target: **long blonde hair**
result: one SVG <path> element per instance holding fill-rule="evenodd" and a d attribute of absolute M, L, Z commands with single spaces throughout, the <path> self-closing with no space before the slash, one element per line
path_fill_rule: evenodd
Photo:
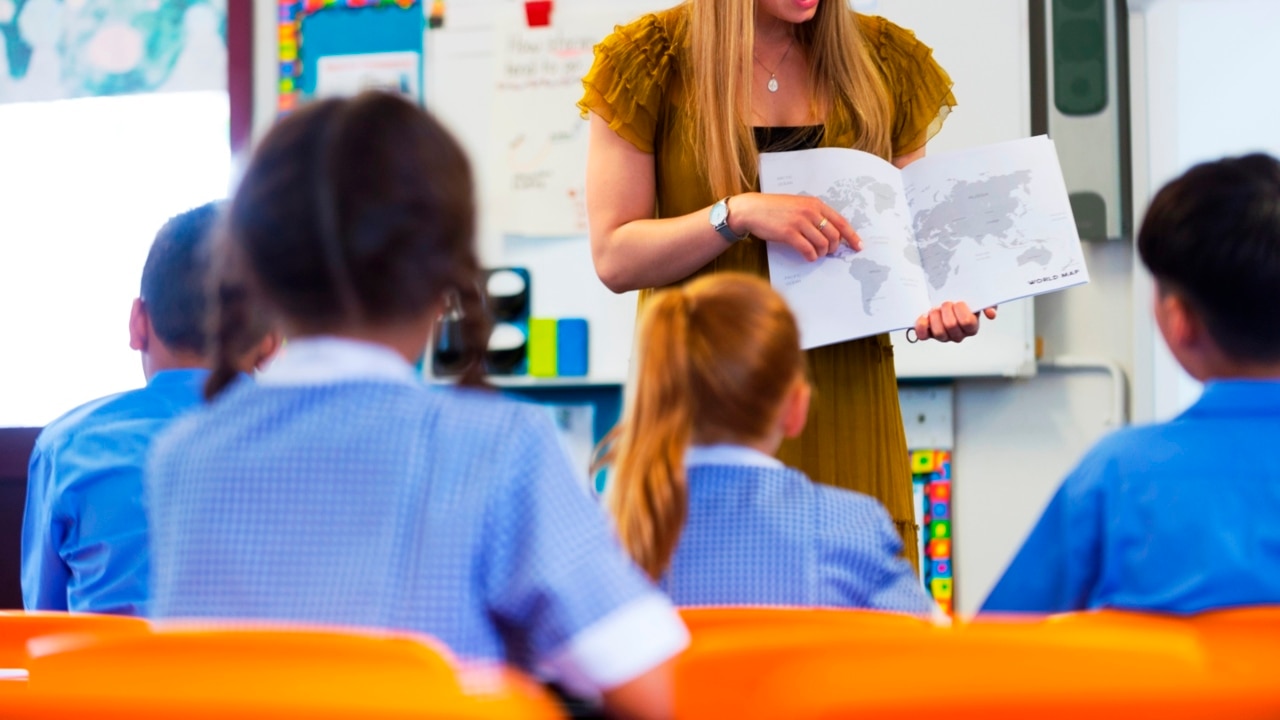
<path fill-rule="evenodd" d="M 696 115 L 693 125 L 695 157 L 705 158 L 707 177 L 716 198 L 755 190 L 758 175 L 756 147 L 750 121 L 753 86 L 753 57 L 756 0 L 687 0 L 691 13 L 689 31 L 689 62 Z M 842 127 L 853 127 L 853 147 L 889 159 L 891 151 L 891 108 L 887 89 L 859 29 L 855 12 L 842 0 L 821 0 L 813 19 L 796 27 L 796 43 L 806 51 L 810 60 L 811 103 L 815 116 L 826 99 L 829 105 L 824 124 L 827 138 L 834 139 Z"/>
<path fill-rule="evenodd" d="M 769 437 L 789 390 L 804 377 L 804 358 L 794 317 L 784 301 L 765 280 L 739 273 L 720 273 L 657 294 L 647 302 L 640 326 L 636 388 L 620 424 L 601 446 L 605 453 L 602 463 L 614 465 L 605 503 L 613 516 L 621 542 L 636 563 L 656 580 L 666 571 L 682 530 L 688 510 L 684 455 L 691 442 L 747 442 Z"/>

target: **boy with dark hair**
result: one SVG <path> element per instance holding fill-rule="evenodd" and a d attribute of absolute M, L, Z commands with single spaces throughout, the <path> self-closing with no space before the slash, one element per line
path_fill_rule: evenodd
<path fill-rule="evenodd" d="M 175 417 L 201 404 L 207 359 L 205 297 L 209 271 L 209 240 L 218 219 L 219 205 L 211 203 L 171 218 L 156 235 L 143 271 L 140 297 L 134 301 L 129 321 L 130 347 L 141 352 L 146 387 L 93 401 L 59 418 L 43 430 L 31 455 L 22 539 L 22 583 L 26 609 L 83 611 L 143 615 L 149 595 L 149 555 L 141 476 L 151 439 Z M 270 334 L 245 358 L 246 370 L 269 357 L 277 340 Z"/>
<path fill-rule="evenodd" d="M 1185 613 L 1242 605 L 1280 603 L 1280 470 L 1268 455 L 1280 434 L 1280 324 L 1274 316 L 1280 306 L 1280 161 L 1256 154 L 1198 165 L 1158 192 L 1137 238 L 1140 256 L 1156 279 L 1155 320 L 1174 357 L 1189 374 L 1206 384 L 1201 400 L 1171 422 L 1122 430 L 1100 441 L 1067 478 L 983 607 L 984 611 L 1053 612 L 1102 607 Z"/>

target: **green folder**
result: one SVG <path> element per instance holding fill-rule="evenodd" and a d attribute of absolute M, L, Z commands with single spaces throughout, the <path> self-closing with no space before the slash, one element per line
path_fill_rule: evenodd
<path fill-rule="evenodd" d="M 557 320 L 553 318 L 532 318 L 529 322 L 528 365 L 529 375 L 537 377 L 554 377 L 558 376 L 557 339 Z"/>

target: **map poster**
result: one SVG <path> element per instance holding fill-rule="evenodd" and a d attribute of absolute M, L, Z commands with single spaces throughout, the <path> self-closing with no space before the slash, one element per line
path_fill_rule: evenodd
<path fill-rule="evenodd" d="M 582 80 L 594 60 L 593 47 L 611 31 L 614 18 L 610 14 L 584 12 L 566 16 L 545 27 L 528 27 L 521 13 L 499 26 L 493 116 L 493 147 L 496 213 L 503 234 L 536 237 L 582 236 L 587 232 L 585 196 L 588 123 L 581 118 L 575 103 L 582 97 Z"/>
<path fill-rule="evenodd" d="M 919 315 L 946 301 L 963 301 L 975 309 L 1088 283 L 1088 275 L 1067 192 L 1053 143 L 1043 136 L 921 158 L 901 171 L 880 157 L 854 150 L 835 148 L 761 154 L 761 188 L 766 192 L 816 196 L 849 220 L 864 242 L 860 253 L 843 246 L 838 253 L 810 263 L 787 245 L 768 243 L 770 278 L 797 314 L 805 349 L 911 327 Z"/>

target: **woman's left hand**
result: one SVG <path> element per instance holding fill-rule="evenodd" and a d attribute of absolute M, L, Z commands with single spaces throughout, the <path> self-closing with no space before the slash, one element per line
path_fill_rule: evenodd
<path fill-rule="evenodd" d="M 988 319 L 996 319 L 997 307 L 986 308 L 979 314 L 973 313 L 965 302 L 954 303 L 945 302 L 918 318 L 914 328 L 918 340 L 935 339 L 941 342 L 959 342 L 978 333 L 981 316 L 985 315 Z"/>

